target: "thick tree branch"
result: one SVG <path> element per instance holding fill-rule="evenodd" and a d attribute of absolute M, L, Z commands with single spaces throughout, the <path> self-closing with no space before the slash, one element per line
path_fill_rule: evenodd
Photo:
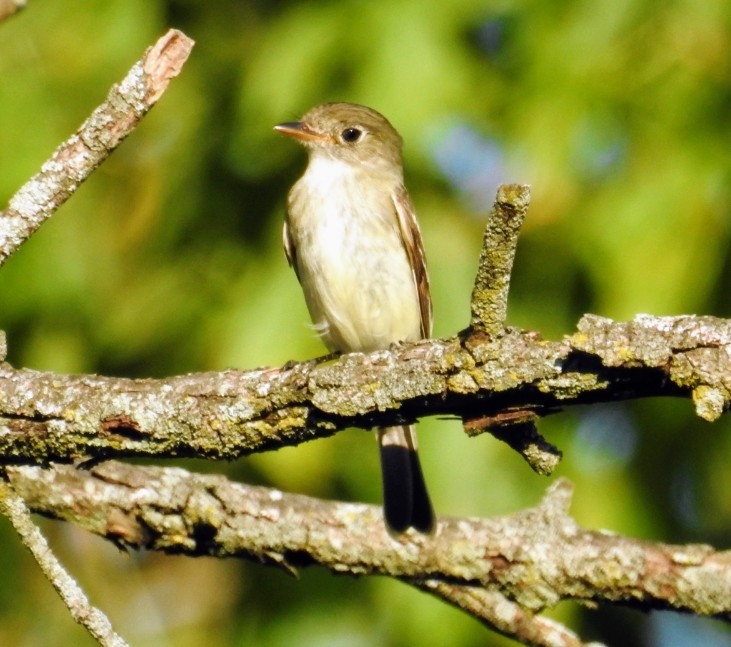
<path fill-rule="evenodd" d="M 320 564 L 336 572 L 390 575 L 439 591 L 436 582 L 497 590 L 527 612 L 536 613 L 565 599 L 626 604 L 686 611 L 731 620 L 731 552 L 719 552 L 705 545 L 672 546 L 581 529 L 568 513 L 572 489 L 563 479 L 554 484 L 538 507 L 511 515 L 481 520 L 440 517 L 435 537 L 410 532 L 394 540 L 385 530 L 379 506 L 329 502 L 231 482 L 221 476 L 193 475 L 181 469 L 131 466 L 111 461 L 87 471 L 68 466 L 14 466 L 6 469 L 12 487 L 33 510 L 73 522 L 120 545 L 186 554 L 242 557 L 292 570 L 311 564 Z"/>
<path fill-rule="evenodd" d="M 0 266 L 73 194 L 78 187 L 111 153 L 132 130 L 162 95 L 170 81 L 179 73 L 193 46 L 193 41 L 180 31 L 170 30 L 151 47 L 120 83 L 112 87 L 104 103 L 100 105 L 73 135 L 57 149 L 36 175 L 32 178 L 12 197 L 6 210 L 0 213 Z"/>
<path fill-rule="evenodd" d="M 497 339 L 471 332 L 448 339 L 426 341 L 366 355 L 352 354 L 327 363 L 307 362 L 274 369 L 194 374 L 159 380 L 60 375 L 0 365 L 0 460 L 6 463 L 132 456 L 192 456 L 227 459 L 331 435 L 342 428 L 395 424 L 429 415 L 450 415 L 468 420 L 511 414 L 544 416 L 566 406 L 664 395 L 692 397 L 698 414 L 711 421 L 727 409 L 731 390 L 731 322 L 711 317 L 639 317 L 623 324 L 587 314 L 579 323 L 578 332 L 557 342 L 544 341 L 538 334 L 510 329 Z"/>

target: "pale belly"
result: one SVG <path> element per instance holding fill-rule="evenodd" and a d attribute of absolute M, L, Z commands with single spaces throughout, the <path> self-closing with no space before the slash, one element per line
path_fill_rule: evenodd
<path fill-rule="evenodd" d="M 383 349 L 395 342 L 418 340 L 421 336 L 421 317 L 417 291 L 408 258 L 395 223 L 364 226 L 356 213 L 344 218 L 342 212 L 329 214 L 321 212 L 317 223 L 310 223 L 311 235 L 304 235 L 295 227 L 292 232 L 297 252 L 297 267 L 307 304 L 313 323 L 329 349 L 347 352 Z"/>
<path fill-rule="evenodd" d="M 346 352 L 385 349 L 395 342 L 418 340 L 421 336 L 421 313 L 415 280 L 401 236 L 389 182 L 400 183 L 400 177 L 376 180 L 365 178 L 358 168 L 326 155 L 312 155 L 305 174 L 295 185 L 289 195 L 288 226 L 298 274 L 313 323 L 329 349 Z"/>
<path fill-rule="evenodd" d="M 368 351 L 386 348 L 395 341 L 416 341 L 421 335 L 421 319 L 417 292 L 410 266 L 400 238 L 395 231 L 389 236 L 365 236 L 354 223 L 341 221 L 338 226 L 331 226 L 309 241 L 300 241 L 303 247 L 310 245 L 309 249 L 299 248 L 298 253 L 298 265 L 308 309 L 316 328 L 329 349 L 343 351 Z"/>

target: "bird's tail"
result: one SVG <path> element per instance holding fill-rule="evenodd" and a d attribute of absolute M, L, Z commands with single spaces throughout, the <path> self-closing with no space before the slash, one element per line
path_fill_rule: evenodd
<path fill-rule="evenodd" d="M 385 522 L 389 530 L 395 533 L 402 533 L 410 526 L 423 533 L 431 535 L 435 526 L 435 517 L 423 475 L 417 451 L 416 427 L 407 425 L 377 429 L 377 436 L 379 445 L 382 473 Z"/>

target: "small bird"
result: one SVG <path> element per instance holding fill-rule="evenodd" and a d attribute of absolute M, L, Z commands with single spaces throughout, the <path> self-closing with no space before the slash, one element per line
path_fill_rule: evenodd
<path fill-rule="evenodd" d="M 300 282 L 313 325 L 330 351 L 367 352 L 388 348 L 397 341 L 415 341 L 431 335 L 432 306 L 421 234 L 403 178 L 402 138 L 385 117 L 368 107 L 349 103 L 329 103 L 312 108 L 300 121 L 278 124 L 274 129 L 303 143 L 309 155 L 307 169 L 289 192 L 283 232 L 284 251 Z M 423 533 L 432 533 L 436 522 L 417 453 L 416 433 L 413 424 L 377 429 L 382 471 L 385 523 L 391 532 L 400 533 L 411 527 Z"/>

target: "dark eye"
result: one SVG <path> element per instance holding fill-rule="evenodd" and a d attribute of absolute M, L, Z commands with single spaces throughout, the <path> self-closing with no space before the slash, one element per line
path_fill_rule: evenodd
<path fill-rule="evenodd" d="M 356 128 L 348 128 L 342 131 L 341 136 L 342 140 L 348 143 L 353 143 L 359 140 L 363 133 L 360 129 Z"/>

